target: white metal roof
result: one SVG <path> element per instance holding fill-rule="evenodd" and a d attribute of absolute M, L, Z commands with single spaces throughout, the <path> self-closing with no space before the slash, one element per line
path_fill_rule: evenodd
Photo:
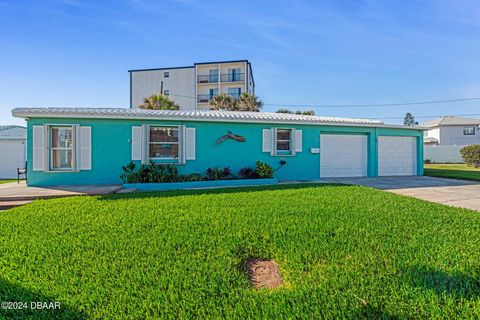
<path fill-rule="evenodd" d="M 362 126 L 397 127 L 402 127 L 404 126 L 389 126 L 378 120 L 345 118 L 320 116 L 287 114 L 283 113 L 256 112 L 220 111 L 198 110 L 180 110 L 176 111 L 168 110 L 153 110 L 139 109 L 117 108 L 16 108 L 12 110 L 13 116 L 24 118 L 36 118 L 40 117 L 59 118 L 99 118 L 122 119 L 143 119 L 166 120 L 189 121 L 241 122 L 252 123 L 284 123 L 307 124 Z M 420 127 L 404 127 L 409 129 L 424 129 Z"/>
<path fill-rule="evenodd" d="M 445 126 L 464 125 L 479 125 L 480 123 L 480 119 L 468 118 L 461 117 L 455 116 L 442 116 L 444 117 L 437 118 L 431 121 L 429 121 L 423 124 L 423 126 L 430 127 L 435 127 L 445 125 Z"/>
<path fill-rule="evenodd" d="M 27 134 L 26 129 L 25 127 L 13 125 L 0 125 L 0 139 L 26 139 Z"/>

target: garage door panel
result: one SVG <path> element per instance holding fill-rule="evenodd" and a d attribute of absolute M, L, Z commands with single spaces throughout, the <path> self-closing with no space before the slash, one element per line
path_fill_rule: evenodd
<path fill-rule="evenodd" d="M 398 136 L 378 136 L 378 176 L 399 176 L 416 175 L 417 156 L 416 143 L 416 137 Z"/>
<path fill-rule="evenodd" d="M 17 167 L 24 167 L 24 145 L 22 141 L 12 140 L 0 140 L 0 178 L 16 178 L 17 172 Z"/>
<path fill-rule="evenodd" d="M 347 135 L 321 134 L 320 139 L 320 170 L 322 178 L 331 177 L 361 177 L 367 175 L 368 150 L 367 145 L 367 137 L 364 135 Z"/>

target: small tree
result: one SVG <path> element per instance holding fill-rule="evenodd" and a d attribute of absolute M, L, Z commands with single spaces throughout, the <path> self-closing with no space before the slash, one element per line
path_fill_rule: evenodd
<path fill-rule="evenodd" d="M 167 96 L 159 94 L 154 94 L 156 95 L 152 95 L 149 97 L 144 99 L 144 103 L 138 107 L 142 108 L 140 109 L 162 110 L 179 110 L 179 106 L 172 100 Z"/>
<path fill-rule="evenodd" d="M 295 112 L 285 108 L 281 108 L 276 111 L 276 113 L 285 113 L 289 114 L 304 115 L 315 115 L 315 112 L 312 110 L 303 110 L 305 111 L 299 110 L 295 111 Z"/>
<path fill-rule="evenodd" d="M 315 115 L 315 112 L 312 110 L 305 110 L 303 111 L 296 111 L 295 114 L 300 115 Z"/>
<path fill-rule="evenodd" d="M 259 112 L 263 105 L 263 102 L 256 96 L 252 94 L 244 92 L 240 96 L 237 100 L 237 110 L 240 111 L 250 111 Z"/>
<path fill-rule="evenodd" d="M 212 98 L 209 103 L 210 105 L 210 110 L 231 110 L 229 111 L 235 110 L 236 106 L 235 107 L 236 101 L 229 96 L 225 94 L 220 94 Z"/>
<path fill-rule="evenodd" d="M 405 115 L 403 124 L 406 126 L 413 126 L 418 125 L 418 122 L 416 122 L 414 116 L 409 112 L 408 111 Z"/>
<path fill-rule="evenodd" d="M 461 149 L 460 148 L 460 152 L 464 161 L 468 166 L 472 166 L 476 168 L 480 168 L 480 144 L 473 144 L 475 145 L 470 145 L 466 146 Z"/>

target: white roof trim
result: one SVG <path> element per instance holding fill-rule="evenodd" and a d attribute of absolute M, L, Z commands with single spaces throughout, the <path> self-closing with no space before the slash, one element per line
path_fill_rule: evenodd
<path fill-rule="evenodd" d="M 302 115 L 278 113 L 258 112 L 218 111 L 194 110 L 181 110 L 177 111 L 167 110 L 152 110 L 138 109 L 116 108 L 16 108 L 12 110 L 12 116 L 23 118 L 85 118 L 108 119 L 124 119 L 180 121 L 199 121 L 232 122 L 259 123 L 286 124 L 321 125 L 329 125 L 352 126 L 402 128 L 408 129 L 423 130 L 426 128 L 420 127 L 408 127 L 397 125 L 385 125 L 382 121 L 376 120 Z"/>

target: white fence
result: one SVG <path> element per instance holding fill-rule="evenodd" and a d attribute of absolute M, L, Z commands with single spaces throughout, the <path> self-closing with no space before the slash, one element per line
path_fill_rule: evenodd
<path fill-rule="evenodd" d="M 460 149 L 465 146 L 449 145 L 424 145 L 424 160 L 429 160 L 433 163 L 464 163 L 460 153 Z"/>

